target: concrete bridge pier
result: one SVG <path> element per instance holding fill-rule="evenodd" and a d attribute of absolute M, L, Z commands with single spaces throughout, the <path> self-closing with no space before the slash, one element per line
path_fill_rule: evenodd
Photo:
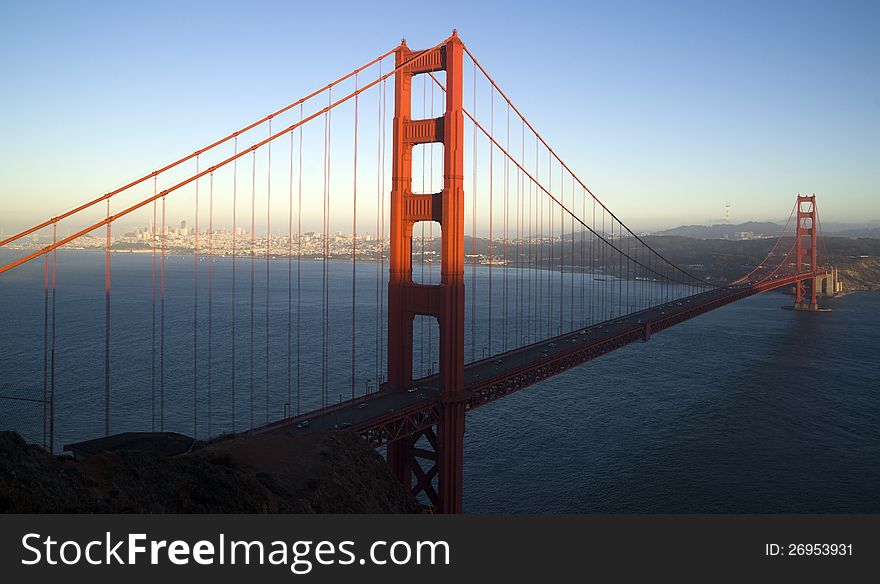
<path fill-rule="evenodd" d="M 795 288 L 795 292 L 796 300 L 794 304 L 794 310 L 811 311 L 819 311 L 820 309 L 816 300 L 818 297 L 827 298 L 832 298 L 842 291 L 842 284 L 839 279 L 838 275 L 837 268 L 833 267 L 821 273 L 817 273 L 812 279 L 800 281 Z M 803 287 L 799 294 L 798 287 Z"/>
<path fill-rule="evenodd" d="M 817 291 L 817 295 L 828 298 L 832 298 L 842 291 L 842 283 L 838 276 L 837 268 L 835 267 L 825 272 L 816 276 L 814 285 Z"/>

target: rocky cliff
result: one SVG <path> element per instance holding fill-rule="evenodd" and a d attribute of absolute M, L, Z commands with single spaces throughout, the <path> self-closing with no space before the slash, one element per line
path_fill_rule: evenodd
<path fill-rule="evenodd" d="M 170 457 L 147 452 L 125 451 L 91 456 L 80 462 L 68 457 L 52 456 L 39 446 L 26 444 L 15 432 L 0 432 L 0 513 L 59 513 L 63 512 L 108 513 L 413 513 L 421 511 L 418 503 L 395 479 L 380 456 L 352 433 L 332 433 L 314 434 L 294 439 L 268 435 L 242 435 L 202 445 L 190 453 Z"/>
<path fill-rule="evenodd" d="M 867 258 L 850 259 L 849 261 L 842 261 L 839 266 L 838 273 L 843 283 L 844 292 L 851 291 L 880 291 L 880 257 L 869 257 Z"/>

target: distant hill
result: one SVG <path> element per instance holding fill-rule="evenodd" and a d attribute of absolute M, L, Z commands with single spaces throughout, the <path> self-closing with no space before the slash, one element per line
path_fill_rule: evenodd
<path fill-rule="evenodd" d="M 653 233 L 653 235 L 670 236 L 677 236 L 701 239 L 731 239 L 735 240 L 768 237 L 777 237 L 783 230 L 783 225 L 772 222 L 762 222 L 750 221 L 739 224 L 685 225 Z M 852 238 L 865 238 L 880 239 L 880 226 L 875 226 L 878 222 L 872 221 L 860 226 L 852 224 L 832 223 L 820 225 L 824 234 Z M 752 234 L 747 237 L 742 237 L 741 233 Z"/>
<path fill-rule="evenodd" d="M 747 273 L 759 262 L 763 260 L 776 242 L 773 238 L 743 241 L 718 239 L 699 239 L 683 236 L 646 236 L 641 239 L 674 264 L 698 276 L 717 283 L 726 284 Z M 880 291 L 880 239 L 827 236 L 824 243 L 819 248 L 824 261 L 840 268 L 846 291 L 867 290 Z"/>
<path fill-rule="evenodd" d="M 829 234 L 842 237 L 859 238 L 865 238 L 880 239 L 880 227 L 876 228 L 849 229 L 838 231 L 828 231 Z"/>
<path fill-rule="evenodd" d="M 753 238 L 768 237 L 777 237 L 782 231 L 784 226 L 771 222 L 760 222 L 751 221 L 739 224 L 692 225 L 684 225 L 675 228 L 654 233 L 654 235 L 671 236 L 678 236 L 703 239 L 741 239 L 740 233 L 749 233 Z"/>

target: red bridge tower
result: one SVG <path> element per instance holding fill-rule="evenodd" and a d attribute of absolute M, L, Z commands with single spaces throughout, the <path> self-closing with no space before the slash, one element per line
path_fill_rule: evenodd
<path fill-rule="evenodd" d="M 396 51 L 396 66 L 405 65 L 395 75 L 395 111 L 394 115 L 390 233 L 390 278 L 388 292 L 388 381 L 385 391 L 405 391 L 413 385 L 413 322 L 415 315 L 426 315 L 438 319 L 440 340 L 439 370 L 441 397 L 439 423 L 421 433 L 388 444 L 388 462 L 399 479 L 415 494 L 424 493 L 439 513 L 456 513 L 462 511 L 462 483 L 464 424 L 464 190 L 462 76 L 463 45 L 454 31 L 445 44 L 434 50 L 411 51 L 403 41 Z M 436 221 L 441 227 L 441 281 L 439 285 L 416 284 L 412 279 L 412 234 L 414 224 L 420 221 Z M 411 115 L 413 76 L 436 71 L 446 71 L 446 112 L 439 118 L 412 120 Z M 412 190 L 413 145 L 440 142 L 443 146 L 444 165 L 443 186 L 440 193 L 414 194 Z M 425 437 L 430 448 L 416 446 L 421 437 Z M 430 466 L 426 471 L 420 463 L 420 458 Z M 437 489 L 432 483 L 436 475 Z"/>
<path fill-rule="evenodd" d="M 817 260 L 817 213 L 815 201 L 815 195 L 803 196 L 799 194 L 797 201 L 797 223 L 795 248 L 796 252 L 796 267 L 797 273 L 803 273 L 805 260 L 809 267 L 809 272 L 815 277 L 798 281 L 795 286 L 795 310 L 810 310 L 814 311 L 818 309 L 816 284 Z"/>

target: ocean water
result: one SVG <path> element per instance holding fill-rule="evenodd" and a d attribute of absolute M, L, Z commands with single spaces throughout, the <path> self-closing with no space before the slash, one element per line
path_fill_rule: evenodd
<path fill-rule="evenodd" d="M 880 512 L 880 362 L 880 293 L 852 293 L 827 302 L 833 312 L 813 314 L 782 310 L 792 297 L 768 292 L 719 309 L 470 413 L 466 421 L 465 510 L 469 512 L 577 513 L 680 512 Z M 251 260 L 237 259 L 233 305 L 232 261 L 222 258 L 213 264 L 211 332 L 208 336 L 208 260 L 199 263 L 198 313 L 194 316 L 193 257 L 167 256 L 163 346 L 153 334 L 154 305 L 158 334 L 161 330 L 161 296 L 154 301 L 150 255 L 113 254 L 111 308 L 111 431 L 166 429 L 200 437 L 238 430 L 374 389 L 384 370 L 385 312 L 379 303 L 385 292 L 384 271 L 374 263 L 357 264 L 355 326 L 352 332 L 352 266 L 344 261 L 328 263 L 327 330 L 323 331 L 323 263 L 304 259 L 299 267 L 301 307 L 297 329 L 296 262 L 255 260 L 251 304 Z M 56 306 L 56 451 L 64 444 L 104 434 L 104 281 L 102 253 L 60 252 Z M 468 285 L 479 290 L 466 323 L 466 360 L 502 350 L 523 338 L 545 336 L 557 326 L 557 310 L 546 301 L 561 291 L 565 326 L 626 310 L 669 293 L 646 281 L 628 290 L 622 283 L 569 274 L 560 288 L 558 272 L 524 271 L 523 282 L 534 282 L 533 295 L 518 297 L 511 272 L 505 312 L 501 269 L 494 272 L 492 338 L 488 336 L 488 267 L 468 272 Z M 43 405 L 8 397 L 42 398 L 44 385 L 44 263 L 32 263 L 0 276 L 0 310 L 6 323 L 0 337 L 0 427 L 17 429 L 35 443 L 44 440 Z M 429 319 L 417 319 L 414 329 L 414 368 L 416 375 L 429 373 L 437 360 L 437 330 Z M 531 318 L 515 319 L 517 305 L 527 306 Z M 600 294 L 616 284 L 615 305 Z M 325 333 L 330 347 L 325 364 L 322 359 Z M 427 270 L 424 281 L 440 278 Z M 538 281 L 546 294 L 538 301 Z"/>
<path fill-rule="evenodd" d="M 470 512 L 652 513 L 880 513 L 880 293 L 852 293 L 827 302 L 833 312 L 805 313 L 779 309 L 792 299 L 780 293 L 764 293 L 719 309 L 655 335 L 648 343 L 634 344 L 472 413 L 466 421 L 465 508 Z"/>

